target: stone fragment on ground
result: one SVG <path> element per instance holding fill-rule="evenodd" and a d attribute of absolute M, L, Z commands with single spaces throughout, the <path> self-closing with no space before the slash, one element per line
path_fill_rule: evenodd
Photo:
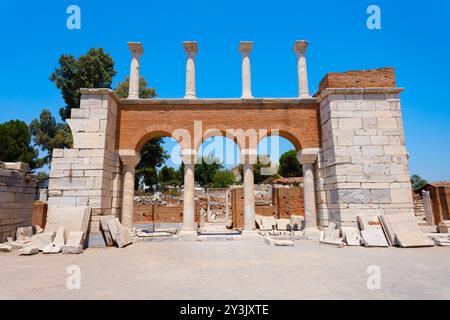
<path fill-rule="evenodd" d="M 265 237 L 265 243 L 271 246 L 294 246 L 294 241 L 290 240 L 282 239 L 277 239 L 270 237 Z"/>
<path fill-rule="evenodd" d="M 114 246 L 114 241 L 112 237 L 107 222 L 111 219 L 105 218 L 101 218 L 100 221 L 100 226 L 101 230 L 105 243 L 107 247 L 111 247 Z"/>
<path fill-rule="evenodd" d="M 31 245 L 39 248 L 40 251 L 43 251 L 45 246 L 46 246 L 50 245 L 53 241 L 55 237 L 56 233 L 54 232 L 42 232 L 44 233 L 39 233 L 32 236 L 31 239 Z"/>
<path fill-rule="evenodd" d="M 363 230 L 361 230 L 361 235 L 363 239 L 363 242 L 366 247 L 389 247 L 389 245 L 385 236 L 382 229 L 380 228 L 367 228 Z"/>
<path fill-rule="evenodd" d="M 8 244 L 0 244 L 0 252 L 10 252 L 12 251 L 12 247 Z"/>
<path fill-rule="evenodd" d="M 302 228 L 303 222 L 305 217 L 296 215 L 292 215 L 291 214 L 290 219 L 291 230 L 296 231 L 300 231 Z"/>
<path fill-rule="evenodd" d="M 28 256 L 29 255 L 33 255 L 39 253 L 39 248 L 31 245 L 27 245 L 29 246 L 26 246 L 19 251 L 19 255 L 24 255 Z"/>
<path fill-rule="evenodd" d="M 342 238 L 339 238 L 335 240 L 320 240 L 319 243 L 323 244 L 334 245 L 341 248 L 341 247 L 345 247 L 345 243 L 344 243 Z"/>
<path fill-rule="evenodd" d="M 119 248 L 122 248 L 127 246 L 133 243 L 133 240 L 131 234 L 130 229 L 126 227 L 121 227 L 117 233 L 116 234 L 116 241 Z"/>
<path fill-rule="evenodd" d="M 289 219 L 276 219 L 276 226 L 277 230 L 289 230 L 291 229 L 291 225 L 290 224 L 291 220 Z"/>
<path fill-rule="evenodd" d="M 340 227 L 340 229 L 342 236 L 344 242 L 349 246 L 360 246 L 362 242 L 362 238 L 358 229 L 359 228 L 353 227 Z"/>
<path fill-rule="evenodd" d="M 21 241 L 25 240 L 29 240 L 34 233 L 34 227 L 32 226 L 28 226 L 30 227 L 21 227 L 17 228 L 16 235 L 16 240 L 20 240 Z"/>
<path fill-rule="evenodd" d="M 83 251 L 83 246 L 81 245 L 65 245 L 63 246 L 62 247 L 62 254 L 81 254 Z"/>

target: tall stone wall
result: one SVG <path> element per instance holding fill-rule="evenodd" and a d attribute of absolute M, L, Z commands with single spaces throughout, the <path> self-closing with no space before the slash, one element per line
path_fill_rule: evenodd
<path fill-rule="evenodd" d="M 0 243 L 5 241 L 8 236 L 15 237 L 16 231 L 18 227 L 27 227 L 32 225 L 32 217 L 33 205 L 36 194 L 37 180 L 35 176 L 28 174 L 29 169 L 27 164 L 23 163 L 6 163 L 0 162 Z"/>
<path fill-rule="evenodd" d="M 118 105 L 115 97 L 109 89 L 82 89 L 80 108 L 72 109 L 71 118 L 67 120 L 72 131 L 74 144 L 72 149 L 54 149 L 50 174 L 48 207 L 57 206 L 62 207 L 89 206 L 93 209 L 90 226 L 90 232 L 99 232 L 99 220 L 103 216 L 119 217 L 121 212 L 122 187 L 119 155 L 116 151 L 116 140 Z"/>
<path fill-rule="evenodd" d="M 316 197 L 319 221 L 323 224 L 332 221 L 342 225 L 355 225 L 357 215 L 386 214 L 403 214 L 406 220 L 414 217 L 410 178 L 408 171 L 408 157 L 405 145 L 399 94 L 401 90 L 397 88 L 324 88 L 317 97 L 320 103 L 320 118 L 322 147 L 317 164 L 316 187 Z"/>

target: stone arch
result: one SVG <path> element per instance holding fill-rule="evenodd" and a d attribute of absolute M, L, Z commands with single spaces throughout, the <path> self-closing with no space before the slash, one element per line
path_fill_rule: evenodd
<path fill-rule="evenodd" d="M 222 137 L 225 138 L 225 141 L 229 141 L 233 143 L 233 145 L 237 147 L 237 154 L 233 154 L 233 157 L 237 155 L 238 163 L 241 156 L 243 150 L 241 146 L 243 145 L 239 143 L 239 140 L 234 137 L 235 136 L 225 134 L 225 132 L 220 130 L 215 130 L 214 132 L 212 131 L 206 134 L 200 142 L 195 145 L 197 145 L 195 151 L 197 155 L 198 155 L 200 159 L 203 155 L 201 148 L 205 142 L 206 142 L 210 139 L 218 137 Z M 229 158 L 226 154 L 227 150 L 226 148 L 224 151 L 223 157 L 224 157 L 223 161 L 229 160 Z"/>
<path fill-rule="evenodd" d="M 302 150 L 302 146 L 300 140 L 296 135 L 291 133 L 289 130 L 283 129 L 279 129 L 275 130 L 271 129 L 265 132 L 260 130 L 260 132 L 258 136 L 258 145 L 266 138 L 268 138 L 272 136 L 277 135 L 286 139 L 290 142 L 292 143 L 296 150 L 298 152 Z"/>
<path fill-rule="evenodd" d="M 245 148 L 245 140 L 241 139 L 232 130 L 217 129 L 213 129 L 209 128 L 211 129 L 206 129 L 202 135 L 202 138 L 197 141 L 194 142 L 194 150 L 198 150 L 203 143 L 209 139 L 213 137 L 220 136 L 227 138 L 232 141 L 238 146 L 239 150 L 244 150 Z"/>
<path fill-rule="evenodd" d="M 182 148 L 190 148 L 185 146 L 188 144 L 190 145 L 190 142 L 187 143 L 187 139 L 183 139 L 180 135 L 178 136 L 174 135 L 170 126 L 159 125 L 157 126 L 148 126 L 144 128 L 137 131 L 134 135 L 136 138 L 135 150 L 139 153 L 147 142 L 152 139 L 162 137 L 168 137 L 172 138 L 178 142 Z"/>

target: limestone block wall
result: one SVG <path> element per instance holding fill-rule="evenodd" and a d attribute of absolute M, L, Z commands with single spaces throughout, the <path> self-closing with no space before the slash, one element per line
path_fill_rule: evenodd
<path fill-rule="evenodd" d="M 116 150 L 116 131 L 118 108 L 116 99 L 111 90 L 105 89 L 82 89 L 80 108 L 72 109 L 71 118 L 67 120 L 72 131 L 74 144 L 72 149 L 54 149 L 51 166 L 49 186 L 49 196 L 48 205 L 64 207 L 69 206 L 90 206 L 92 210 L 90 232 L 99 232 L 99 221 L 101 216 L 109 216 L 120 217 L 121 199 L 121 170 L 119 156 Z"/>
<path fill-rule="evenodd" d="M 405 145 L 399 94 L 401 90 L 396 88 L 350 88 L 332 89 L 328 88 L 321 91 L 318 97 L 320 104 L 320 117 L 322 146 L 317 165 L 316 184 L 316 198 L 319 219 L 323 225 L 330 221 L 343 225 L 355 225 L 357 215 L 386 214 L 403 214 L 405 218 L 414 217 L 413 204 L 408 166 L 408 157 Z"/>
<path fill-rule="evenodd" d="M 15 237 L 16 231 L 18 227 L 26 227 L 32 225 L 32 217 L 33 205 L 36 193 L 37 180 L 36 177 L 28 173 L 29 169 L 27 164 L 23 163 L 6 163 L 0 162 L 0 243 L 6 241 L 6 238 L 10 236 Z"/>

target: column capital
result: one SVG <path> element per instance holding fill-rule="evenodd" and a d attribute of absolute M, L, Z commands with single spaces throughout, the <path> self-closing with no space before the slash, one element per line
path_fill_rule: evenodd
<path fill-rule="evenodd" d="M 141 42 L 128 42 L 128 46 L 130 50 L 133 55 L 133 56 L 137 56 L 139 57 L 143 54 L 144 50 Z"/>
<path fill-rule="evenodd" d="M 122 149 L 120 149 L 119 152 L 120 159 L 122 163 L 126 166 L 135 167 L 140 162 L 141 158 L 140 153 L 134 150 Z"/>
<path fill-rule="evenodd" d="M 184 164 L 195 164 L 197 161 L 197 150 L 193 149 L 182 149 L 181 152 L 182 159 Z"/>
<path fill-rule="evenodd" d="M 239 45 L 239 52 L 240 50 L 241 54 L 246 55 L 250 54 L 250 53 L 252 50 L 254 42 L 252 41 L 241 41 Z"/>
<path fill-rule="evenodd" d="M 305 54 L 306 52 L 306 50 L 309 44 L 309 41 L 303 40 L 296 40 L 294 46 L 294 51 L 297 55 L 300 54 Z"/>
<path fill-rule="evenodd" d="M 320 150 L 319 148 L 308 148 L 300 150 L 297 154 L 297 158 L 298 160 L 302 165 L 307 164 L 311 164 L 315 163 L 318 157 L 318 154 Z"/>
<path fill-rule="evenodd" d="M 198 52 L 198 46 L 197 41 L 183 41 L 183 46 L 186 53 L 186 54 L 190 55 L 194 55 L 195 56 Z"/>

